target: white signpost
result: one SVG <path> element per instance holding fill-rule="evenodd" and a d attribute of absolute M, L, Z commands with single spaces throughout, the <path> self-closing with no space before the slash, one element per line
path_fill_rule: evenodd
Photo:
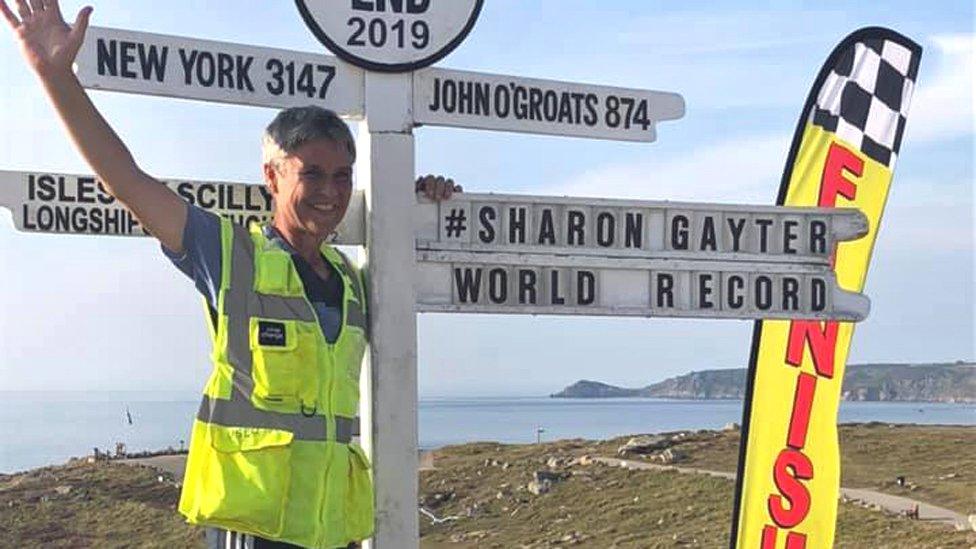
<path fill-rule="evenodd" d="M 449 54 L 471 30 L 483 4 L 479 0 L 299 0 L 296 5 L 313 33 L 344 61 L 325 55 L 104 28 L 91 28 L 77 60 L 78 77 L 87 88 L 276 108 L 315 103 L 365 123 L 357 135 L 356 179 L 361 187 L 334 239 L 337 244 L 365 244 L 369 268 L 370 351 L 364 372 L 362 441 L 373 461 L 376 496 L 376 533 L 366 546 L 415 548 L 418 544 L 416 311 L 601 315 L 676 316 L 710 318 L 832 318 L 855 321 L 867 316 L 868 299 L 838 288 L 829 261 L 836 242 L 860 237 L 868 231 L 865 217 L 856 211 L 482 194 L 466 194 L 438 204 L 423 202 L 415 207 L 413 127 L 426 124 L 630 141 L 654 141 L 656 123 L 684 115 L 684 100 L 677 94 L 423 67 Z M 35 232 L 137 236 L 146 234 L 93 177 L 39 172 L 0 172 L 0 204 L 11 210 L 17 229 Z M 183 199 L 242 222 L 267 219 L 272 202 L 263 187 L 236 183 L 166 181 Z"/>

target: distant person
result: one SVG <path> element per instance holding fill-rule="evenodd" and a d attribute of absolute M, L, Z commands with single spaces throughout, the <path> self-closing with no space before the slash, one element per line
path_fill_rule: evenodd
<path fill-rule="evenodd" d="M 315 106 L 282 110 L 267 128 L 263 141 L 263 179 L 274 199 L 273 222 L 244 228 L 191 205 L 139 168 L 127 148 L 95 108 L 71 68 L 85 35 L 92 7 L 81 9 L 72 28 L 65 23 L 57 0 L 15 0 L 16 14 L 1 0 L 0 7 L 20 43 L 24 57 L 35 72 L 79 151 L 105 186 L 160 241 L 167 256 L 192 279 L 205 298 L 213 345 L 213 366 L 194 425 L 179 508 L 190 523 L 211 526 L 206 535 L 212 547 L 345 547 L 369 536 L 373 530 L 373 497 L 368 461 L 352 437 L 358 430 L 359 371 L 368 340 L 363 274 L 326 241 L 344 217 L 352 192 L 352 168 L 356 152 L 350 129 L 332 112 Z M 443 199 L 460 190 L 451 180 L 429 176 L 417 180 L 417 189 L 431 199 Z"/>

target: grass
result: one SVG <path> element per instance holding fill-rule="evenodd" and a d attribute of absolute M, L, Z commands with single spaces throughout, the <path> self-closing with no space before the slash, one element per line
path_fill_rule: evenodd
<path fill-rule="evenodd" d="M 450 447 L 438 451 L 437 469 L 421 473 L 421 490 L 426 505 L 440 518 L 458 515 L 459 519 L 434 525 L 422 516 L 422 547 L 430 549 L 450 546 L 509 547 L 546 547 L 578 544 L 584 547 L 673 547 L 677 546 L 726 547 L 732 500 L 733 482 L 724 479 L 668 472 L 627 470 L 601 465 L 555 467 L 571 476 L 555 484 L 551 492 L 536 496 L 525 489 L 534 471 L 547 469 L 546 460 L 604 453 L 618 442 L 591 442 L 579 440 L 536 445 L 507 445 L 484 443 Z M 970 547 L 976 544 L 976 533 L 956 532 L 942 525 L 915 522 L 846 504 L 839 511 L 836 547 Z M 703 435 L 691 444 L 705 444 L 705 438 L 727 445 L 728 434 Z"/>
<path fill-rule="evenodd" d="M 966 515 L 976 514 L 976 427 L 967 427 L 867 424 L 855 428 L 843 426 L 840 433 L 842 452 L 842 485 L 869 488 L 879 491 L 912 498 L 944 507 Z M 914 489 L 898 486 L 895 481 L 897 475 L 905 476 L 909 486 L 914 485 Z"/>
<path fill-rule="evenodd" d="M 957 426 L 905 425 L 870 423 L 841 425 L 839 429 L 841 459 L 842 487 L 864 488 L 923 501 L 965 514 L 976 514 L 976 427 Z M 735 471 L 738 453 L 739 432 L 703 432 L 692 436 L 678 447 L 688 453 L 690 459 L 678 465 L 723 471 Z M 612 452 L 627 440 L 623 438 L 601 443 L 601 451 Z M 905 476 L 908 483 L 905 487 L 897 486 L 896 476 Z"/>
<path fill-rule="evenodd" d="M 78 461 L 64 466 L 46 468 L 13 475 L 0 475 L 0 547 L 160 547 L 204 547 L 202 532 L 185 524 L 175 510 L 180 490 L 170 481 L 159 482 L 157 472 L 147 468 L 104 462 L 90 464 Z"/>
<path fill-rule="evenodd" d="M 566 465 L 568 459 L 585 455 L 613 455 L 627 437 L 604 441 L 567 440 L 537 445 L 467 444 L 439 449 L 435 470 L 420 472 L 421 500 L 437 517 L 460 517 L 434 526 L 421 515 L 421 546 L 427 549 L 450 547 L 542 547 L 576 545 L 583 547 L 725 547 L 731 511 L 733 483 L 725 479 L 657 471 L 637 471 L 599 465 Z M 77 462 L 0 477 L 0 547 L 204 547 L 202 530 L 186 524 L 175 510 L 179 489 L 171 478 L 147 468 L 108 462 Z M 841 426 L 844 484 L 901 494 L 966 513 L 973 513 L 976 427 L 866 425 Z M 836 547 L 918 548 L 976 547 L 976 532 L 955 532 L 945 526 L 909 520 L 842 503 L 838 520 Z M 697 432 L 677 445 L 690 456 L 679 465 L 733 471 L 739 436 L 733 432 Z M 535 496 L 526 489 L 535 471 L 552 470 L 568 475 L 547 493 Z M 918 487 L 910 491 L 893 484 L 896 474 L 903 474 Z M 548 459 L 563 460 L 550 467 Z"/>

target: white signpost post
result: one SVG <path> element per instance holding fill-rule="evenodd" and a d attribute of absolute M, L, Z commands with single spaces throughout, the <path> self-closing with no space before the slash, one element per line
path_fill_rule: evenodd
<path fill-rule="evenodd" d="M 366 247 L 369 273 L 370 349 L 363 387 L 363 443 L 373 462 L 376 493 L 376 533 L 370 544 L 383 548 L 418 546 L 416 312 L 421 311 L 722 318 L 803 318 L 861 320 L 868 314 L 868 298 L 838 288 L 829 262 L 836 242 L 862 237 L 867 231 L 867 220 L 858 211 L 483 194 L 463 194 L 447 202 L 414 204 L 414 127 L 425 124 L 631 141 L 654 141 L 656 122 L 683 117 L 685 104 L 678 94 L 427 68 L 455 48 L 470 31 L 482 7 L 482 0 L 297 0 L 297 6 L 312 32 L 339 57 L 105 28 L 91 28 L 77 60 L 78 77 L 87 88 L 275 108 L 315 103 L 365 123 L 358 134 L 357 191 L 333 242 Z M 0 172 L 0 204 L 11 210 L 16 228 L 32 232 L 144 236 L 137 222 L 90 176 L 37 172 Z M 219 182 L 166 181 L 184 200 L 243 222 L 268 219 L 272 200 L 262 186 Z"/>

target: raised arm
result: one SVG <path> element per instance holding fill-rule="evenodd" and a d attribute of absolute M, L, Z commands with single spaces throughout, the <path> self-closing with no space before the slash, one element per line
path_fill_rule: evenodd
<path fill-rule="evenodd" d="M 187 215 L 186 203 L 167 187 L 141 170 L 125 145 L 97 110 L 71 68 L 84 38 L 92 8 L 87 6 L 79 12 L 73 27 L 66 25 L 57 0 L 11 0 L 17 11 L 16 16 L 5 0 L 0 0 L 0 9 L 19 41 L 24 58 L 36 73 L 75 145 L 109 192 L 130 209 L 148 231 L 158 238 L 166 248 L 178 253 L 183 251 L 182 235 Z"/>

